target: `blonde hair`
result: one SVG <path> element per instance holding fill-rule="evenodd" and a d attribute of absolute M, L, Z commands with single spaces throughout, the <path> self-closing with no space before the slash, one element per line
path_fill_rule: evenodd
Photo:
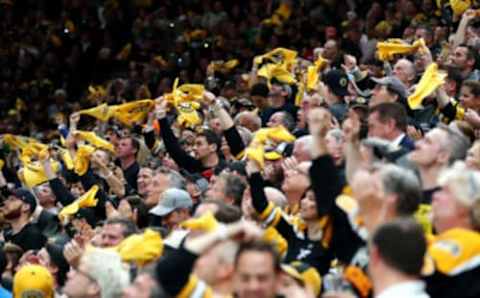
<path fill-rule="evenodd" d="M 454 165 L 441 173 L 438 179 L 439 186 L 447 186 L 457 200 L 466 207 L 473 208 L 480 200 L 480 172 L 474 170 L 468 169 L 463 161 L 456 161 Z"/>

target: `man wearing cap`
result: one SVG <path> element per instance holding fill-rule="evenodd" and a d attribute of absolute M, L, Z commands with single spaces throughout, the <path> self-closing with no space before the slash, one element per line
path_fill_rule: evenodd
<path fill-rule="evenodd" d="M 262 83 L 258 83 L 254 85 L 253 85 L 250 91 L 250 97 L 254 105 L 258 108 L 259 112 L 260 113 L 258 113 L 262 120 L 262 125 L 265 126 L 268 121 L 268 117 L 266 117 L 271 115 L 266 113 L 267 109 L 270 107 L 268 99 L 269 91 L 268 87 L 266 84 Z"/>
<path fill-rule="evenodd" d="M 4 237 L 6 242 L 10 242 L 22 248 L 24 252 L 31 250 L 36 250 L 40 249 L 44 246 L 46 239 L 41 232 L 38 227 L 31 222 L 31 217 L 37 206 L 36 198 L 26 189 L 20 188 L 13 191 L 4 201 L 4 205 L 2 209 L 6 221 L 10 224 L 10 228 L 4 232 Z"/>
<path fill-rule="evenodd" d="M 327 87 L 325 98 L 327 104 L 330 111 L 337 120 L 341 122 L 344 119 L 347 112 L 348 111 L 344 101 L 344 97 L 348 95 L 348 85 L 349 83 L 348 78 L 344 71 L 335 69 L 326 73 L 323 79 L 324 82 Z"/>
<path fill-rule="evenodd" d="M 170 188 L 163 192 L 159 201 L 158 205 L 150 210 L 150 214 L 161 217 L 162 219 L 162 226 L 166 227 L 170 231 L 176 228 L 178 224 L 187 219 L 190 218 L 193 202 L 188 192 L 180 189 L 174 188 Z"/>
<path fill-rule="evenodd" d="M 387 102 L 394 102 L 405 103 L 408 96 L 407 88 L 397 77 L 393 76 L 389 76 L 378 79 L 373 77 L 372 79 L 376 84 L 375 88 L 373 89 L 372 96 L 369 102 L 369 106 L 372 107 L 380 103 Z"/>
<path fill-rule="evenodd" d="M 39 265 L 24 265 L 15 275 L 13 281 L 13 297 L 24 297 L 47 298 L 54 298 L 54 279 L 50 272 L 44 267 Z"/>

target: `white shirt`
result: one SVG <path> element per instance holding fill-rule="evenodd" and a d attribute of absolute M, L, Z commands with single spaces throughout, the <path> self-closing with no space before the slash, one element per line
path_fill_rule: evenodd
<path fill-rule="evenodd" d="M 391 140 L 391 144 L 393 147 L 394 148 L 400 147 L 400 144 L 402 140 L 405 136 L 405 133 L 401 133 L 403 134 L 400 134 L 397 138 L 392 141 Z"/>
<path fill-rule="evenodd" d="M 386 289 L 379 294 L 374 297 L 376 298 L 431 298 L 425 291 L 425 283 L 421 281 L 413 281 L 411 282 L 405 282 L 394 285 Z"/>

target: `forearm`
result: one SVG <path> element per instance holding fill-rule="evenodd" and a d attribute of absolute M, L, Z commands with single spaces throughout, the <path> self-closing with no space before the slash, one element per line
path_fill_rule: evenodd
<path fill-rule="evenodd" d="M 346 174 L 346 178 L 348 183 L 351 183 L 353 176 L 358 169 L 359 169 L 361 162 L 361 155 L 359 150 L 359 146 L 358 142 L 356 143 L 347 142 L 346 144 L 346 148 L 345 152 L 346 156 L 346 162 L 345 166 Z"/>
<path fill-rule="evenodd" d="M 262 175 L 258 172 L 254 172 L 248 177 L 248 181 L 250 186 L 250 190 L 252 198 L 252 202 L 253 206 L 257 212 L 257 213 L 262 214 L 268 206 L 268 201 L 265 194 L 264 189 L 264 181 Z"/>

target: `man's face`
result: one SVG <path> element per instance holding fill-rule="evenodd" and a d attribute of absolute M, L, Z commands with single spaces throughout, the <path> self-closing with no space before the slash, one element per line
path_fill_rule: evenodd
<path fill-rule="evenodd" d="M 476 143 L 468 150 L 467 154 L 466 161 L 465 161 L 468 168 L 475 170 L 480 170 L 480 143 Z"/>
<path fill-rule="evenodd" d="M 302 193 L 307 189 L 310 184 L 308 169 L 308 163 L 301 163 L 294 168 L 295 169 L 290 169 L 284 172 L 284 180 L 282 185 L 282 189 L 284 192 L 291 193 L 295 192 L 296 193 Z"/>
<path fill-rule="evenodd" d="M 464 47 L 456 47 L 454 51 L 450 57 L 451 63 L 452 64 L 458 67 L 463 70 L 465 70 L 468 66 L 469 68 L 467 55 L 468 51 L 468 48 Z"/>
<path fill-rule="evenodd" d="M 117 146 L 116 149 L 116 155 L 118 158 L 122 158 L 130 156 L 135 154 L 135 152 L 132 144 L 132 140 L 129 138 L 124 138 L 119 141 Z"/>
<path fill-rule="evenodd" d="M 149 168 L 141 168 L 138 174 L 137 180 L 138 190 L 138 191 L 140 195 L 144 195 L 148 194 L 148 188 L 149 188 L 152 181 L 153 174 L 153 170 Z"/>
<path fill-rule="evenodd" d="M 149 274 L 142 273 L 137 276 L 132 284 L 124 290 L 123 298 L 150 298 L 153 290 L 156 286 L 156 282 Z"/>
<path fill-rule="evenodd" d="M 384 122 L 380 121 L 378 112 L 374 112 L 369 115 L 368 120 L 368 136 L 371 137 L 376 137 L 388 140 L 388 136 L 390 131 L 390 126 L 388 123 L 388 121 Z"/>
<path fill-rule="evenodd" d="M 213 181 L 209 186 L 209 188 L 206 194 L 207 198 L 211 199 L 220 200 L 225 200 L 225 180 L 220 177 L 216 177 Z"/>
<path fill-rule="evenodd" d="M 124 229 L 122 225 L 120 224 L 107 224 L 102 228 L 101 237 L 101 246 L 105 248 L 106 247 L 112 247 L 118 245 L 123 239 L 124 241 L 124 234 L 123 236 Z"/>
<path fill-rule="evenodd" d="M 204 136 L 200 136 L 195 139 L 195 140 L 193 148 L 194 153 L 196 158 L 201 160 L 202 159 L 209 156 L 214 150 L 212 149 L 213 145 L 209 145 L 205 137 Z"/>
<path fill-rule="evenodd" d="M 433 225 L 437 232 L 441 233 L 448 229 L 452 228 L 452 223 L 456 223 L 459 218 L 469 217 L 469 210 L 465 207 L 460 204 L 448 186 L 444 186 L 442 189 L 434 193 L 432 203 Z"/>
<path fill-rule="evenodd" d="M 47 182 L 46 184 L 43 184 L 37 187 L 36 191 L 37 197 L 41 206 L 45 206 L 47 204 L 51 203 L 55 201 L 55 198 L 51 189 Z"/>
<path fill-rule="evenodd" d="M 326 59 L 334 59 L 337 54 L 337 47 L 336 42 L 332 40 L 329 40 L 325 43 L 324 48 L 323 57 Z"/>
<path fill-rule="evenodd" d="M 13 220 L 18 218 L 21 216 L 24 205 L 23 201 L 19 199 L 12 195 L 11 195 L 5 200 L 4 201 L 4 205 L 2 209 L 4 214 L 5 219 L 9 220 Z"/>
<path fill-rule="evenodd" d="M 447 133 L 441 129 L 435 128 L 427 133 L 422 139 L 418 140 L 415 144 L 415 150 L 410 153 L 410 159 L 415 163 L 420 166 L 427 167 L 435 164 L 438 160 L 441 154 L 445 153 L 445 149 L 443 145 L 447 137 Z"/>
<path fill-rule="evenodd" d="M 147 191 L 148 194 L 145 203 L 150 208 L 158 204 L 161 195 L 165 190 L 169 188 L 170 184 L 169 178 L 167 174 L 161 173 L 157 173 L 152 179 L 150 184 L 148 184 Z"/>
<path fill-rule="evenodd" d="M 256 107 L 261 108 L 265 107 L 268 101 L 266 100 L 268 99 L 262 96 L 254 95 L 255 96 L 251 96 L 251 100 Z"/>
<path fill-rule="evenodd" d="M 283 119 L 284 116 L 282 112 L 276 112 L 270 117 L 268 122 L 267 125 L 267 126 L 271 128 L 276 127 L 280 125 L 282 125 Z"/>
<path fill-rule="evenodd" d="M 179 210 L 175 210 L 168 214 L 162 217 L 162 225 L 166 227 L 167 229 L 171 230 L 177 228 L 180 223 L 188 219 L 189 218 L 188 213 L 186 210 L 182 209 L 177 209 Z"/>
<path fill-rule="evenodd" d="M 461 104 L 464 108 L 470 109 L 479 110 L 480 106 L 480 100 L 477 98 L 475 96 L 471 91 L 470 87 L 465 86 L 461 86 L 461 94 L 459 100 Z"/>
<path fill-rule="evenodd" d="M 400 60 L 394 65 L 393 74 L 395 76 L 402 82 L 407 85 L 409 85 L 414 78 L 414 75 L 413 70 L 411 66 L 408 61 L 401 59 L 403 60 Z"/>
<path fill-rule="evenodd" d="M 271 298 L 275 297 L 276 272 L 273 258 L 269 253 L 254 251 L 245 251 L 238 258 L 234 280 L 234 291 L 238 298 L 249 298 L 253 297 L 258 298 Z"/>
<path fill-rule="evenodd" d="M 395 96 L 391 96 L 393 95 L 388 91 L 387 86 L 378 84 L 374 87 L 372 94 L 372 96 L 369 102 L 369 106 L 372 107 L 378 104 L 388 102 L 395 102 L 396 100 Z"/>
<path fill-rule="evenodd" d="M 94 280 L 88 274 L 89 270 L 82 260 L 77 270 L 72 267 L 67 275 L 67 280 L 63 289 L 65 295 L 70 298 L 77 298 L 90 297 L 98 292 L 98 286 Z"/>

